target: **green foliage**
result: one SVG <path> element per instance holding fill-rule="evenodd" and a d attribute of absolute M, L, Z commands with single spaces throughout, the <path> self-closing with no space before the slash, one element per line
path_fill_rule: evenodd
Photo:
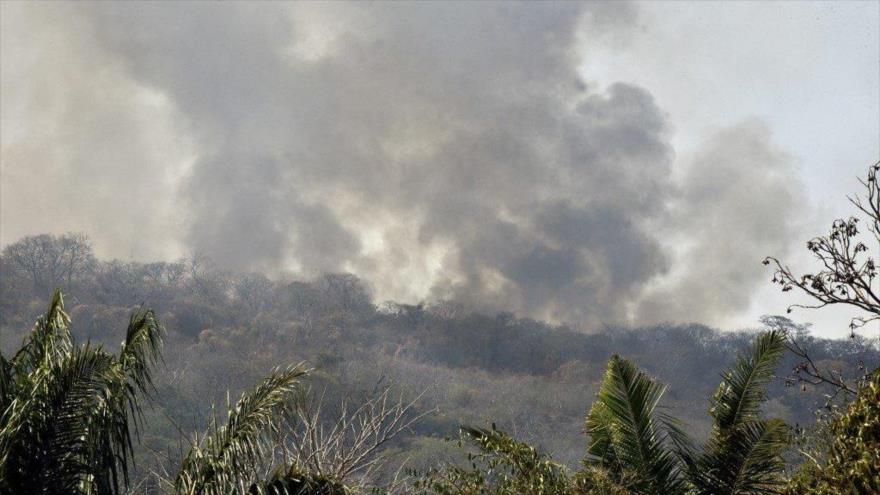
<path fill-rule="evenodd" d="M 496 429 L 494 425 L 491 429 L 462 427 L 461 441 L 477 447 L 477 452 L 468 454 L 469 467 L 449 465 L 442 469 L 429 471 L 416 480 L 414 487 L 417 494 L 452 495 L 512 495 L 529 494 L 540 495 L 611 494 L 626 493 L 603 473 L 593 469 L 575 477 L 571 477 L 564 466 L 554 462 L 531 446 L 513 439 L 508 435 Z"/>
<path fill-rule="evenodd" d="M 782 454 L 789 442 L 789 427 L 779 419 L 763 420 L 760 414 L 760 406 L 766 397 L 766 388 L 785 350 L 785 336 L 783 332 L 774 330 L 760 334 L 747 357 L 740 356 L 732 367 L 723 374 L 723 380 L 713 397 L 710 412 L 714 422 L 711 436 L 702 453 L 690 462 L 690 477 L 697 493 L 706 495 L 775 493 L 783 483 L 782 474 L 785 464 Z"/>
<path fill-rule="evenodd" d="M 720 332 L 698 325 L 663 325 L 637 329 L 614 327 L 591 335 L 522 318 L 473 313 L 452 304 L 369 307 L 363 287 L 351 291 L 322 279 L 292 283 L 270 282 L 208 263 L 203 259 L 175 263 L 99 262 L 73 276 L 77 304 L 65 298 L 77 338 L 117 352 L 123 337 L 118 323 L 128 321 L 132 302 L 146 301 L 167 329 L 164 363 L 153 375 L 157 389 L 140 431 L 145 448 L 137 450 L 133 478 L 139 480 L 166 466 L 156 453 L 176 464 L 180 455 L 177 423 L 190 432 L 193 418 L 209 418 L 212 398 L 228 389 L 237 394 L 262 378 L 265 371 L 280 364 L 309 361 L 325 374 L 309 378 L 332 404 L 370 390 L 381 375 L 412 396 L 428 389 L 419 408 L 439 408 L 443 414 L 425 420 L 406 440 L 454 435 L 460 423 L 477 424 L 488 417 L 504 428 L 524 429 L 559 461 L 573 467 L 583 455 L 583 409 L 593 401 L 609 356 L 624 349 L 627 358 L 659 377 L 676 393 L 664 395 L 663 402 L 695 431 L 709 431 L 712 421 L 700 405 L 718 384 L 717 363 L 723 362 L 755 337 L 744 332 Z M 45 293 L 33 290 L 31 279 L 0 255 L 0 345 L 9 358 L 32 325 L 35 314 L 45 311 Z M 878 351 L 855 340 L 842 341 L 813 338 L 808 341 L 815 363 L 851 374 L 859 361 L 876 362 Z M 783 388 L 780 380 L 769 387 L 774 415 L 804 426 L 813 420 L 812 411 L 824 403 L 823 390 L 809 385 L 806 390 Z M 401 459 L 415 454 L 413 442 L 398 446 Z M 796 358 L 787 355 L 784 368 L 794 368 Z M 298 295 L 308 294 L 309 305 L 297 303 Z M 418 467 L 427 468 L 427 458 Z"/>
<path fill-rule="evenodd" d="M 347 495 L 348 491 L 343 485 L 329 478 L 299 471 L 293 467 L 286 468 L 282 467 L 276 470 L 268 480 L 253 484 L 248 492 L 248 495 Z"/>
<path fill-rule="evenodd" d="M 199 445 L 194 445 L 184 460 L 175 482 L 175 491 L 180 494 L 204 495 L 236 493 L 244 493 L 251 489 L 259 491 L 260 487 L 258 469 L 265 458 L 270 444 L 270 435 L 278 431 L 284 420 L 285 412 L 296 392 L 299 382 L 305 371 L 297 366 L 283 370 L 275 370 L 259 385 L 249 392 L 244 394 L 234 406 L 230 406 L 225 424 L 221 424 L 215 414 L 206 434 Z"/>
<path fill-rule="evenodd" d="M 633 482 L 633 478 L 626 476 L 614 475 L 605 469 L 592 465 L 586 464 L 582 469 L 575 473 L 572 479 L 573 493 L 577 495 L 631 495 L 634 493 L 625 487 Z"/>
<path fill-rule="evenodd" d="M 822 495 L 851 494 L 873 494 L 880 493 L 880 368 L 873 372 L 871 380 L 862 387 L 856 400 L 851 403 L 843 414 L 833 420 L 830 426 L 831 442 L 824 454 L 824 460 L 812 459 L 799 468 L 786 488 L 786 493 L 793 495 L 807 493 Z"/>
<path fill-rule="evenodd" d="M 19 351 L 10 360 L 0 359 L 0 404 L 2 408 L 0 419 L 0 493 L 60 493 L 120 493 L 122 487 L 128 485 L 128 474 L 133 453 L 132 430 L 136 431 L 141 407 L 139 396 L 148 393 L 151 382 L 151 370 L 158 356 L 164 331 L 150 310 L 137 311 L 132 317 L 120 355 L 114 356 L 90 344 L 75 346 L 69 331 L 70 319 L 65 311 L 61 292 L 55 291 L 45 316 L 41 317 Z"/>
<path fill-rule="evenodd" d="M 772 330 L 759 335 L 748 356 L 740 356 L 732 367 L 723 374 L 723 380 L 713 398 L 711 412 L 716 429 L 722 432 L 733 430 L 744 424 L 758 419 L 761 403 L 766 399 L 766 385 L 770 380 L 785 350 L 785 335 L 780 331 Z"/>
<path fill-rule="evenodd" d="M 640 493 L 684 493 L 684 483 L 679 474 L 679 464 L 674 454 L 667 446 L 672 435 L 677 435 L 674 419 L 658 409 L 665 388 L 637 369 L 635 365 L 615 354 L 609 361 L 602 386 L 586 420 L 586 427 L 591 436 L 588 451 L 598 465 L 606 468 L 619 477 L 626 471 L 633 474 L 637 481 L 631 488 Z"/>
<path fill-rule="evenodd" d="M 637 493 L 654 494 L 693 493 L 702 495 L 778 493 L 785 464 L 781 454 L 788 444 L 788 427 L 782 420 L 763 420 L 759 407 L 766 397 L 766 388 L 785 350 L 785 334 L 779 331 L 770 331 L 759 335 L 748 356 L 740 356 L 732 367 L 723 374 L 723 380 L 712 400 L 713 428 L 709 442 L 697 453 L 674 419 L 660 409 L 659 403 L 665 388 L 637 369 L 635 365 L 615 355 L 610 359 L 602 386 L 586 420 L 586 429 L 590 436 L 588 462 L 605 468 L 621 483 Z"/>
<path fill-rule="evenodd" d="M 770 331 L 759 336 L 748 353 L 739 357 L 723 377 L 710 403 L 712 427 L 708 441 L 697 449 L 661 404 L 665 387 L 623 358 L 612 356 L 586 421 L 590 439 L 584 467 L 574 472 L 537 449 L 494 429 L 462 428 L 461 443 L 474 449 L 465 465 L 452 463 L 428 471 L 410 482 L 413 492 L 426 495 L 599 494 L 758 494 L 782 491 L 783 451 L 788 442 L 788 427 L 779 419 L 763 419 L 761 411 L 774 372 L 784 352 L 783 333 Z M 94 344 L 75 345 L 60 292 L 55 294 L 48 309 L 13 357 L 0 356 L 0 493 L 120 493 L 126 489 L 140 426 L 143 399 L 154 393 L 152 372 L 159 360 L 164 333 L 151 310 L 139 310 L 132 315 L 118 356 Z M 362 493 L 338 476 L 321 476 L 319 471 L 287 460 L 278 467 L 271 460 L 290 418 L 286 415 L 304 371 L 295 367 L 276 371 L 232 405 L 224 415 L 213 415 L 206 433 L 197 439 L 166 487 L 172 493 L 201 494 L 225 493 L 326 495 Z M 876 375 L 844 415 L 832 422 L 833 441 L 824 456 L 798 470 L 786 493 L 874 493 L 878 491 L 880 379 Z M 224 317 L 214 332 L 218 338 L 233 339 L 211 369 L 198 372 L 223 376 L 234 359 L 276 361 L 290 355 L 275 353 L 290 338 L 285 334 L 257 339 L 243 326 L 229 327 L 234 318 Z M 461 398 L 475 418 L 494 381 L 462 383 L 462 392 L 446 395 Z M 363 355 L 376 357 L 368 343 L 376 327 L 353 329 L 343 325 L 336 330 L 364 345 Z M 297 344 L 323 350 L 340 341 L 310 330 Z M 546 432 L 559 424 L 540 416 L 531 416 L 527 427 L 545 442 Z M 218 353 L 201 341 L 182 348 L 187 359 L 199 352 Z M 515 394 L 516 400 L 540 402 L 545 392 Z M 527 381 L 510 381 L 511 391 L 525 383 L 546 384 L 542 377 L 530 376 Z M 717 347 L 714 359 L 731 351 L 733 339 Z M 119 307 L 95 323 L 97 329 L 119 315 Z M 578 384 L 571 379 L 555 390 L 568 392 Z M 503 415 L 509 402 L 497 403 L 492 412 Z M 566 398 L 575 412 L 581 402 L 576 396 Z M 446 382 L 459 383 L 448 367 Z M 200 389 L 195 387 L 175 397 L 182 399 Z M 403 345 L 395 341 L 388 349 L 398 353 Z M 506 333 L 512 326 L 506 321 L 498 327 Z M 439 318 L 423 311 L 418 318 Z M 577 436 L 574 428 L 559 435 Z M 82 305 L 71 312 L 81 316 Z M 373 482 L 356 486 L 384 486 Z M 434 373 L 438 367 L 423 368 Z"/>
<path fill-rule="evenodd" d="M 45 316 L 41 317 L 19 351 L 10 359 L 0 356 L 0 493 L 83 494 L 118 494 L 127 490 L 135 443 L 132 433 L 137 433 L 142 407 L 141 400 L 152 391 L 152 370 L 159 360 L 164 332 L 151 310 L 138 310 L 131 316 L 119 356 L 114 356 L 90 344 L 75 346 L 69 330 L 70 318 L 65 311 L 62 294 L 56 290 Z M 208 432 L 186 457 L 174 485 L 175 492 L 202 495 L 236 493 L 306 495 L 341 495 L 341 485 L 279 467 L 268 480 L 262 480 L 258 470 L 265 461 L 269 435 L 277 432 L 304 371 L 296 366 L 282 371 L 277 370 L 229 409 L 226 422 L 222 424 L 214 417 Z"/>

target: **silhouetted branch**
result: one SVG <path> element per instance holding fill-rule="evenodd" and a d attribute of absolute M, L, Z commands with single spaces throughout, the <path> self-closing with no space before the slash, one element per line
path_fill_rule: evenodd
<path fill-rule="evenodd" d="M 859 240 L 859 218 L 835 219 L 828 235 L 814 238 L 807 242 L 807 248 L 823 266 L 818 272 L 796 275 L 791 268 L 774 257 L 765 257 L 764 264 L 774 266 L 772 282 L 780 285 L 784 293 L 797 288 L 815 300 L 816 304 L 792 304 L 788 309 L 789 314 L 794 308 L 816 309 L 839 304 L 854 307 L 870 314 L 854 317 L 850 323 L 851 338 L 855 336 L 855 330 L 875 320 L 880 320 L 880 290 L 874 286 L 878 275 L 876 258 L 868 254 L 869 247 Z M 870 225 L 867 229 L 874 234 L 875 240 L 880 241 L 880 189 L 878 185 L 877 173 L 880 168 L 879 162 L 870 167 L 867 179 L 861 181 L 867 191 L 867 198 L 853 197 L 849 200 L 869 219 Z"/>

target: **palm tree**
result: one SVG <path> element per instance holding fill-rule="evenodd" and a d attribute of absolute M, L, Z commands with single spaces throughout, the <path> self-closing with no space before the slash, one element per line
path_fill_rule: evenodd
<path fill-rule="evenodd" d="M 596 463 L 606 468 L 621 482 L 625 477 L 635 481 L 627 488 L 638 493 L 649 493 L 680 494 L 685 492 L 685 485 L 681 475 L 681 464 L 668 445 L 682 435 L 678 429 L 673 418 L 660 409 L 659 402 L 666 388 L 635 368 L 634 364 L 614 354 L 609 362 L 602 386 L 586 420 L 586 429 L 591 436 L 588 451 Z"/>
<path fill-rule="evenodd" d="M 114 356 L 91 344 L 76 345 L 69 330 L 70 319 L 64 309 L 62 293 L 55 291 L 45 316 L 41 317 L 19 351 L 9 361 L 0 353 L 0 493 L 71 494 L 120 494 L 128 488 L 134 443 L 140 425 L 142 400 L 153 391 L 151 371 L 159 359 L 164 331 L 151 310 L 141 309 L 132 314 L 120 353 Z M 343 493 L 340 483 L 298 472 L 286 466 L 277 467 L 267 476 L 261 476 L 260 469 L 267 463 L 270 435 L 279 433 L 305 370 L 297 366 L 274 371 L 260 384 L 230 407 L 223 424 L 214 416 L 207 433 L 189 450 L 174 481 L 168 483 L 172 493 L 199 495 L 242 493 L 284 495 L 327 495 Z"/>
<path fill-rule="evenodd" d="M 62 293 L 55 291 L 45 316 L 41 317 L 19 351 L 8 360 L 0 354 L 0 493 L 72 494 L 115 494 L 128 484 L 128 471 L 133 453 L 132 433 L 137 433 L 141 409 L 141 396 L 147 396 L 151 390 L 151 371 L 158 359 L 164 331 L 151 310 L 140 309 L 131 316 L 120 354 L 112 355 L 99 346 L 75 344 L 69 330 L 69 317 L 64 310 Z"/>
<path fill-rule="evenodd" d="M 263 480 L 260 471 L 268 456 L 267 450 L 271 447 L 271 434 L 278 433 L 284 422 L 286 412 L 297 391 L 300 378 L 306 373 L 300 366 L 279 370 L 274 370 L 264 381 L 249 392 L 243 394 L 235 405 L 229 407 L 226 422 L 222 423 L 214 415 L 206 433 L 194 444 L 186 457 L 174 482 L 174 492 L 183 495 L 220 495 L 234 493 L 288 493 L 292 495 L 323 492 L 286 491 L 286 482 L 294 485 L 293 475 L 285 476 L 282 469 L 276 470 L 276 474 L 268 480 Z"/>
<path fill-rule="evenodd" d="M 735 365 L 723 374 L 723 380 L 712 400 L 710 412 L 713 419 L 713 427 L 709 441 L 697 451 L 678 426 L 677 422 L 660 408 L 659 403 L 665 388 L 639 370 L 631 363 L 617 356 L 611 358 L 597 400 L 591 408 L 585 427 L 591 438 L 589 446 L 590 462 L 608 469 L 620 479 L 630 477 L 630 489 L 638 493 L 685 493 L 723 495 L 774 494 L 781 487 L 784 462 L 781 455 L 788 442 L 788 427 L 783 421 L 776 419 L 764 420 L 760 414 L 760 405 L 766 397 L 766 387 L 785 349 L 785 334 L 774 329 L 760 335 L 747 356 L 738 356 Z"/>
<path fill-rule="evenodd" d="M 159 359 L 164 330 L 158 323 L 152 310 L 141 309 L 131 316 L 120 355 L 111 355 L 100 346 L 76 345 L 69 330 L 70 319 L 65 311 L 62 294 L 56 290 L 45 315 L 39 319 L 20 350 L 9 360 L 0 354 L 0 493 L 79 494 L 119 494 L 129 485 L 128 474 L 133 454 L 133 434 L 137 434 L 141 417 L 141 402 L 152 390 L 151 370 Z M 266 457 L 268 434 L 277 433 L 304 370 L 298 366 L 272 372 L 265 380 L 231 407 L 223 424 L 215 416 L 208 431 L 187 455 L 173 484 L 173 491 L 181 494 L 274 493 L 331 493 L 328 488 L 339 489 L 333 483 L 298 475 L 287 469 L 278 468 L 264 481 L 257 472 Z"/>
<path fill-rule="evenodd" d="M 713 419 L 713 427 L 710 438 L 700 454 L 692 459 L 690 477 L 697 493 L 702 495 L 749 494 L 776 493 L 783 483 L 781 473 L 785 466 L 781 454 L 788 442 L 789 428 L 782 420 L 761 418 L 760 406 L 766 397 L 766 388 L 785 350 L 785 334 L 780 331 L 768 331 L 759 336 L 749 355 L 738 359 L 734 366 L 723 374 L 723 380 L 713 397 L 710 412 Z"/>

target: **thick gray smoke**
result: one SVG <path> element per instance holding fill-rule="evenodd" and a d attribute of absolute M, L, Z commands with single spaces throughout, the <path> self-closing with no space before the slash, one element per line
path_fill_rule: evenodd
<path fill-rule="evenodd" d="M 81 153 L 64 184 L 76 191 L 80 181 L 102 181 L 88 170 L 115 170 L 103 187 L 122 189 L 129 198 L 101 211 L 101 224 L 85 230 L 115 230 L 115 222 L 145 217 L 158 243 L 165 223 L 180 225 L 165 236 L 232 269 L 313 274 L 325 271 L 353 271 L 371 283 L 379 297 L 404 299 L 439 298 L 458 300 L 478 309 L 504 309 L 539 318 L 590 325 L 638 319 L 694 319 L 707 313 L 736 311 L 748 304 L 747 293 L 760 269 L 716 285 L 703 283 L 701 270 L 669 270 L 682 251 L 666 242 L 673 231 L 714 277 L 736 270 L 727 263 L 754 263 L 778 239 L 791 233 L 780 219 L 792 210 L 798 189 L 778 176 L 789 172 L 759 132 L 740 127 L 719 135 L 680 182 L 674 179 L 669 126 L 656 101 L 643 89 L 621 83 L 599 92 L 582 79 L 578 67 L 588 45 L 618 39 L 637 26 L 637 10 L 627 3 L 526 3 L 186 4 L 149 3 L 35 7 L 27 10 L 37 39 L 54 36 L 64 43 L 63 73 L 102 71 L 125 80 L 130 91 L 157 95 L 168 128 L 185 135 L 176 167 L 154 163 L 163 156 L 143 157 L 150 140 L 112 154 L 126 163 L 88 155 L 89 148 L 134 132 L 124 119 L 126 94 L 76 96 L 85 116 L 68 115 L 63 125 L 88 129 L 86 137 L 61 135 L 58 140 Z M 756 205 L 741 237 L 725 229 L 742 217 L 741 201 Z M 152 191 L 148 176 L 163 166 L 174 187 Z M 696 304 L 679 303 L 681 291 L 702 293 Z M 772 188 L 747 192 L 744 188 L 770 177 Z M 674 275 L 674 280 L 646 295 L 647 285 Z M 87 214 L 79 198 L 70 198 L 72 211 Z M 115 117 L 88 120 L 99 108 Z M 18 166 L 4 155 L 4 172 Z"/>

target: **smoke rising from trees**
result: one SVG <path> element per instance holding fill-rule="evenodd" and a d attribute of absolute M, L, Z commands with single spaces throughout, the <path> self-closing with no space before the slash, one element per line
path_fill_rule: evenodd
<path fill-rule="evenodd" d="M 101 254 L 147 259 L 200 251 L 228 269 L 309 275 L 348 270 L 369 281 L 377 297 L 396 300 L 447 299 L 481 310 L 509 310 L 536 318 L 592 326 L 604 322 L 683 320 L 718 317 L 747 308 L 752 287 L 763 282 L 761 255 L 785 252 L 802 192 L 791 159 L 775 147 L 764 124 L 751 120 L 720 131 L 697 156 L 683 164 L 669 143 L 672 130 L 659 102 L 646 90 L 624 82 L 597 89 L 578 68 L 593 44 L 622 42 L 639 24 L 638 7 L 627 3 L 384 4 L 371 2 L 352 4 L 48 4 L 3 6 L 3 244 L 14 242 L 20 235 L 55 229 L 86 231 Z M 131 244 L 146 232 L 162 249 Z"/>

